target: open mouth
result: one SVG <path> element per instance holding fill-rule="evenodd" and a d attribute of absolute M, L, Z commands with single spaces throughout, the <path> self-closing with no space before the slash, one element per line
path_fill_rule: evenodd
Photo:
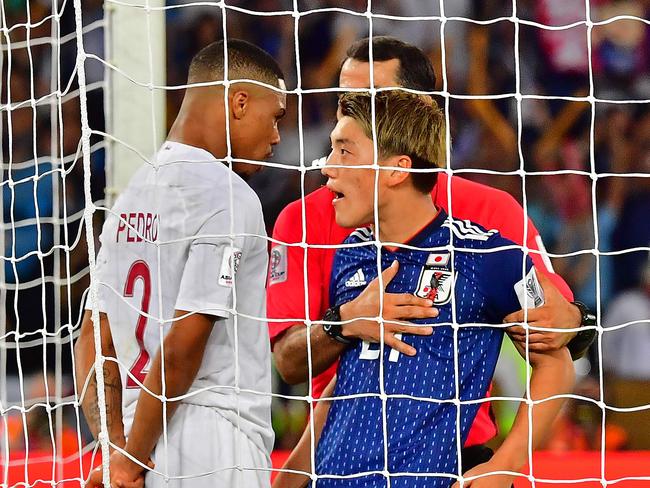
<path fill-rule="evenodd" d="M 335 204 L 345 198 L 345 194 L 333 188 L 333 186 L 330 181 L 329 183 L 328 181 L 327 187 L 332 193 L 334 196 L 332 203 Z"/>

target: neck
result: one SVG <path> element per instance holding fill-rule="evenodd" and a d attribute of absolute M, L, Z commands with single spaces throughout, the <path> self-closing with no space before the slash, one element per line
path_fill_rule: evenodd
<path fill-rule="evenodd" d="M 391 242 L 403 244 L 412 238 L 417 231 L 423 228 L 429 223 L 438 215 L 439 211 L 435 206 L 431 198 L 430 194 L 424 194 L 409 189 L 390 199 L 391 203 L 382 207 L 379 212 L 379 237 L 382 242 Z"/>
<path fill-rule="evenodd" d="M 221 159 L 225 157 L 227 153 L 227 147 L 225 137 L 225 121 L 222 113 L 216 113 L 208 106 L 195 107 L 195 101 L 185 99 L 177 116 L 167 136 L 167 140 L 184 144 L 203 149 L 209 152 L 217 159 Z M 216 128 L 220 128 L 224 133 L 221 137 Z M 211 111 L 214 115 L 211 117 L 208 115 Z"/>

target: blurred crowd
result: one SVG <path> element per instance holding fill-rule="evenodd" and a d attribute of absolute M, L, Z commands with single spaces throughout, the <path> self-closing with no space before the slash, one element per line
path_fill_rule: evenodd
<path fill-rule="evenodd" d="M 582 363 L 576 392 L 615 407 L 650 405 L 650 112 L 650 25 L 629 17 L 650 18 L 650 0 L 592 0 L 587 13 L 584 0 L 522 0 L 515 2 L 520 23 L 515 27 L 511 0 L 447 0 L 441 13 L 438 1 L 373 0 L 373 14 L 427 19 L 396 20 L 364 17 L 367 0 L 300 0 L 297 30 L 292 0 L 230 0 L 225 25 L 229 37 L 246 39 L 269 51 L 285 69 L 287 88 L 323 89 L 336 87 L 339 67 L 348 46 L 361 36 L 387 34 L 417 45 L 430 56 L 439 78 L 436 98 L 448 109 L 453 146 L 447 165 L 461 175 L 507 191 L 524 204 L 539 230 L 557 272 L 566 279 L 578 299 L 597 312 L 607 330 Z M 59 13 L 48 0 L 4 2 L 8 30 L 0 42 L 2 53 L 1 112 L 4 275 L 1 292 L 0 337 L 9 346 L 0 353 L 10 375 L 8 391 L 16 391 L 18 369 L 42 376 L 59 364 L 66 376 L 70 373 L 70 337 L 78 319 L 83 292 L 88 284 L 86 238 L 82 223 L 84 204 L 80 108 L 76 82 L 76 45 L 72 5 L 67 3 Z M 282 207 L 323 183 L 319 171 L 296 171 L 329 152 L 328 136 L 335 118 L 336 92 L 288 95 L 288 113 L 281 125 L 282 139 L 272 160 L 287 167 L 268 169 L 251 181 L 262 202 L 269 234 Z M 224 36 L 222 10 L 215 6 L 188 5 L 167 11 L 167 86 L 184 85 L 190 58 L 201 47 Z M 600 448 L 603 411 L 594 402 L 570 401 L 548 447 L 559 450 Z M 622 413 L 606 411 L 607 449 L 650 449 L 650 434 L 633 426 L 649 420 L 648 411 Z M 303 401 L 277 402 L 273 408 L 278 447 L 291 447 L 301 431 L 307 411 Z M 94 131 L 104 131 L 104 66 L 90 58 L 86 61 L 89 125 Z M 103 58 L 104 21 L 102 0 L 84 0 L 85 50 Z M 92 195 L 96 203 L 104 199 L 104 139 L 94 133 L 90 160 Z M 172 122 L 184 94 L 179 89 L 167 92 L 167 121 Z M 277 377 L 276 391 L 304 395 L 304 387 L 287 387 Z M 287 15 L 256 16 L 248 12 L 288 11 Z M 343 7 L 350 12 L 318 12 L 318 8 Z M 63 381 L 60 394 L 71 395 L 70 381 Z M 554 31 L 538 25 L 577 25 Z M 95 238 L 101 222 L 101 213 L 96 215 Z M 591 29 L 581 22 L 588 18 L 595 23 Z"/>

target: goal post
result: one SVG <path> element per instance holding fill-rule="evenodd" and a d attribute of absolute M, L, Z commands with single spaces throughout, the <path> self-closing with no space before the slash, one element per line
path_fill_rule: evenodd
<path fill-rule="evenodd" d="M 166 134 L 166 108 L 165 97 L 166 65 L 165 4 L 164 0 L 121 0 L 117 2 L 105 1 L 105 12 L 107 23 L 105 42 L 107 61 L 106 74 L 110 88 L 105 104 L 107 133 L 111 135 L 107 143 L 106 188 L 107 207 L 111 205 L 119 193 L 127 184 L 132 175 L 143 162 L 142 157 L 149 158 L 163 141 Z"/>

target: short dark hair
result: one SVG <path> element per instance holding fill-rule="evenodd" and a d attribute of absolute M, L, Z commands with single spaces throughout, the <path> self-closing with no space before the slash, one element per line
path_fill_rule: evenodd
<path fill-rule="evenodd" d="M 279 88 L 279 80 L 284 79 L 283 72 L 273 57 L 262 49 L 248 42 L 237 39 L 229 39 L 227 43 L 228 53 L 228 76 L 224 77 L 224 41 L 220 40 L 212 43 L 202 49 L 193 57 L 189 68 L 188 83 L 203 83 L 221 80 L 253 79 Z"/>
<path fill-rule="evenodd" d="M 405 155 L 411 159 L 413 169 L 432 170 L 423 172 L 412 172 L 410 176 L 414 187 L 419 191 L 426 194 L 431 192 L 437 181 L 437 173 L 435 169 L 440 167 L 445 155 L 445 117 L 435 101 L 430 96 L 411 93 L 400 90 L 388 90 L 378 92 L 373 100 L 372 95 L 366 92 L 348 92 L 339 96 L 340 115 L 352 117 L 359 125 L 369 139 L 373 139 L 372 122 L 372 106 L 374 102 L 375 130 L 378 150 L 380 157 L 387 157 Z"/>
<path fill-rule="evenodd" d="M 373 61 L 388 61 L 394 59 L 399 59 L 398 81 L 402 87 L 425 92 L 435 92 L 436 78 L 435 71 L 431 62 L 424 52 L 417 47 L 390 36 L 372 36 Z M 364 38 L 352 43 L 346 54 L 346 58 L 369 63 L 369 38 Z"/>

